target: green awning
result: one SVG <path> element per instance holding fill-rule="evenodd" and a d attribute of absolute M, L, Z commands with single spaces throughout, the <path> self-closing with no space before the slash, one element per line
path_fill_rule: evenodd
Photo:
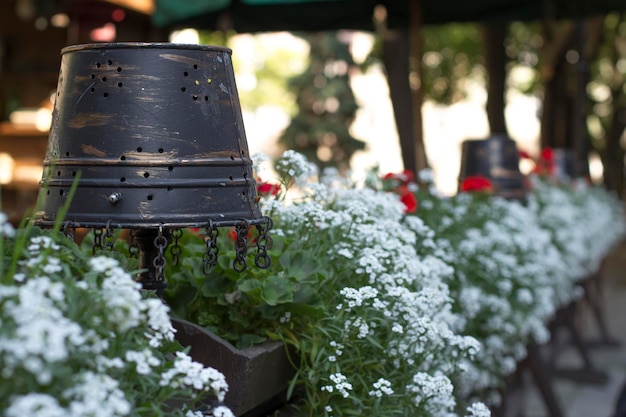
<path fill-rule="evenodd" d="M 586 17 L 614 11 L 626 11 L 626 0 L 421 0 L 155 0 L 154 25 L 161 27 L 194 27 L 200 29 L 215 29 L 226 19 L 228 27 L 240 32 L 287 31 L 309 31 L 343 29 L 373 30 L 372 16 L 376 5 L 383 5 L 387 9 L 389 26 L 393 28 L 407 27 L 409 20 L 409 1 L 419 1 L 421 5 L 423 24 L 436 24 L 454 22 L 525 21 L 543 18 L 569 18 Z"/>

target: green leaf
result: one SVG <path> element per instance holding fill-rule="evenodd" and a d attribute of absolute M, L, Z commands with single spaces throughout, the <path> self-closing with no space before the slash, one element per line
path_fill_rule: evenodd
<path fill-rule="evenodd" d="M 241 281 L 238 286 L 238 289 L 243 292 L 246 293 L 252 292 L 256 289 L 261 289 L 262 287 L 262 283 L 260 280 L 256 279 L 248 279 Z"/>
<path fill-rule="evenodd" d="M 290 280 L 284 277 L 274 276 L 270 276 L 263 281 L 263 288 L 262 297 L 268 305 L 273 306 L 280 304 L 288 303 L 293 301 L 294 285 Z"/>

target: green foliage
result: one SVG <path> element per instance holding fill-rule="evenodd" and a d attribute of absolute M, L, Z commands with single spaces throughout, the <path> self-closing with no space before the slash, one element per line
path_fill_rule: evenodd
<path fill-rule="evenodd" d="M 230 236 L 221 234 L 218 239 L 220 254 L 217 265 L 206 276 L 203 271 L 202 259 L 206 248 L 200 232 L 185 231 L 180 243 L 183 250 L 181 256 L 182 266 L 168 265 L 166 272 L 169 284 L 165 297 L 175 316 L 196 322 L 241 349 L 257 343 L 278 332 L 282 318 L 292 314 L 312 318 L 319 316 L 322 305 L 317 285 L 322 280 L 329 278 L 325 266 L 318 262 L 321 247 L 304 247 L 297 239 L 273 236 L 273 245 L 269 252 L 272 262 L 269 271 L 254 267 L 254 253 L 249 253 L 247 261 L 250 266 L 242 273 L 235 272 L 231 263 L 235 256 L 234 241 Z M 251 236 L 248 244 L 253 247 L 255 238 Z"/>
<path fill-rule="evenodd" d="M 449 24 L 428 26 L 423 29 L 423 86 L 426 98 L 438 103 L 449 104 L 465 99 L 468 79 L 475 79 L 484 82 L 483 55 L 480 27 L 478 24 Z"/>

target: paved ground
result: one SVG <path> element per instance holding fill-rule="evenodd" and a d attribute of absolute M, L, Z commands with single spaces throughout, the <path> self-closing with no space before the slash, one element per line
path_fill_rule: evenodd
<path fill-rule="evenodd" d="M 612 347 L 602 346 L 591 346 L 589 350 L 592 367 L 607 376 L 607 381 L 603 383 L 577 382 L 567 378 L 555 377 L 552 384 L 563 417 L 625 417 L 615 415 L 615 404 L 621 388 L 626 381 L 626 241 L 614 250 L 607 259 L 602 277 L 602 304 L 609 336 L 620 344 Z M 548 410 L 544 401 L 530 375 L 524 375 L 525 381 L 520 409 L 509 417 L 554 417 Z M 555 364 L 561 368 L 581 368 L 583 364 L 579 350 L 567 344 L 554 359 L 543 347 L 543 357 L 546 362 Z M 586 340 L 597 340 L 599 335 L 598 322 L 588 307 L 582 307 L 577 316 L 577 327 Z M 561 331 L 559 339 L 563 339 L 570 333 Z"/>

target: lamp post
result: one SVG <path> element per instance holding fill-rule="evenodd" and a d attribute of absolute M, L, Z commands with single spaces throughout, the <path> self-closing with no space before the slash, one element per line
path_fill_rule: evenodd
<path fill-rule="evenodd" d="M 203 269 L 207 272 L 217 263 L 217 236 L 219 227 L 235 227 L 237 231 L 233 268 L 241 272 L 246 268 L 247 236 L 251 226 L 258 230 L 255 264 L 264 269 L 271 263 L 267 251 L 272 242 L 268 234 L 272 221 L 262 214 L 258 206 L 256 190 L 229 49 L 215 46 L 133 42 L 90 44 L 70 46 L 63 49 L 52 122 L 40 191 L 40 208 L 35 215 L 35 224 L 45 227 L 54 226 L 60 208 L 69 203 L 69 209 L 62 220 L 63 227 L 68 233 L 77 228 L 94 229 L 94 247 L 112 248 L 113 230 L 129 229 L 131 252 L 138 253 L 142 272 L 138 278 L 145 288 L 161 292 L 165 286 L 163 275 L 167 249 L 172 248 L 175 263 L 181 250 L 177 241 L 184 228 L 201 228 L 206 246 Z M 68 203 L 69 191 L 76 181 L 76 192 Z"/>

